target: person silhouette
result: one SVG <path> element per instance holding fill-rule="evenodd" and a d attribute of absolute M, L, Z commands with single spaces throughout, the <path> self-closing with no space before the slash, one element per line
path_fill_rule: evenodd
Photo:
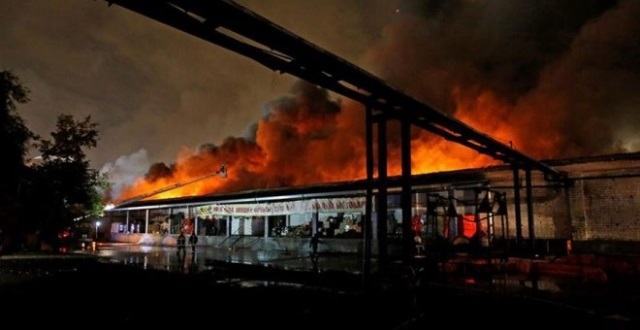
<path fill-rule="evenodd" d="M 316 231 L 311 238 L 309 243 L 312 251 L 311 255 L 313 259 L 317 259 L 318 247 L 320 236 L 320 232 Z"/>
<path fill-rule="evenodd" d="M 191 246 L 192 254 L 195 253 L 196 246 L 198 241 L 198 237 L 195 233 L 195 231 L 190 235 L 189 239 L 189 243 Z"/>
<path fill-rule="evenodd" d="M 184 252 L 185 248 L 186 240 L 185 236 L 183 232 L 181 232 L 177 239 L 177 249 L 178 247 L 177 253 Z"/>
<path fill-rule="evenodd" d="M 312 236 L 309 242 L 309 244 L 311 248 L 311 260 L 314 272 L 318 272 L 318 245 L 320 242 L 321 231 L 316 231 Z"/>

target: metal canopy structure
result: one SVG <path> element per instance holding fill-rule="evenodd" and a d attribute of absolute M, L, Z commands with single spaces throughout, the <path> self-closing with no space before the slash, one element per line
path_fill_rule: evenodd
<path fill-rule="evenodd" d="M 225 0 L 200 1 L 196 0 L 105 0 L 109 5 L 115 4 L 252 59 L 272 70 L 293 75 L 357 101 L 376 111 L 381 111 L 386 120 L 394 118 L 407 120 L 413 125 L 430 131 L 446 139 L 465 146 L 519 168 L 542 171 L 549 180 L 563 181 L 564 175 L 543 163 L 529 157 L 456 119 L 449 115 L 395 89 L 377 77 L 290 32 L 233 1 Z"/>

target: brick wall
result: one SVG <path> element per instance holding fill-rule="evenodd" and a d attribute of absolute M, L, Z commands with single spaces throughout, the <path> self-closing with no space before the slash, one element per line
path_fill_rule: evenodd
<path fill-rule="evenodd" d="M 532 183 L 532 200 L 534 219 L 534 231 L 536 239 L 608 240 L 631 241 L 640 241 L 640 162 L 636 160 L 626 160 L 618 161 L 613 161 L 589 162 L 554 167 L 569 174 L 570 184 L 566 187 L 553 187 L 540 176 L 534 176 Z M 516 231 L 515 203 L 512 182 L 509 189 L 503 188 L 507 194 L 509 209 L 509 237 L 515 237 Z M 529 239 L 529 230 L 524 180 L 521 179 L 521 202 L 522 234 L 525 239 Z M 507 170 L 500 173 L 492 174 L 492 184 L 502 184 L 513 179 L 512 171 Z M 500 221 L 496 219 L 496 233 L 500 230 Z"/>
<path fill-rule="evenodd" d="M 577 203 L 571 207 L 576 212 L 575 222 L 576 228 L 582 229 L 576 232 L 576 239 L 636 240 L 640 242 L 640 177 L 630 177 L 608 178 L 603 177 L 598 179 L 583 179 L 576 182 L 576 188 L 572 192 Z"/>

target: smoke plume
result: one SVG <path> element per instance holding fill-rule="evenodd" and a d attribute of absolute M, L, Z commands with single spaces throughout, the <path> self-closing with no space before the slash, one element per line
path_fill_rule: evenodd
<path fill-rule="evenodd" d="M 456 117 L 476 129 L 536 159 L 565 158 L 640 150 L 640 138 L 637 134 L 640 117 L 640 1 L 457 1 L 401 1 L 392 20 L 385 26 L 360 60 L 361 64 L 396 88 Z M 124 199 L 206 175 L 225 163 L 230 171 L 227 178 L 213 176 L 155 196 L 159 198 L 352 180 L 365 178 L 365 139 L 364 112 L 362 106 L 300 80 L 293 85 L 290 94 L 266 103 L 263 117 L 249 128 L 244 137 L 229 137 L 220 145 L 204 144 L 197 149 L 186 148 L 180 151 L 174 164 L 153 164 L 146 175 L 123 189 L 120 198 Z M 412 172 L 416 174 L 475 167 L 497 163 L 491 159 L 424 131 L 414 130 L 412 136 Z M 389 130 L 389 173 L 399 174 L 398 129 L 392 125 Z"/>

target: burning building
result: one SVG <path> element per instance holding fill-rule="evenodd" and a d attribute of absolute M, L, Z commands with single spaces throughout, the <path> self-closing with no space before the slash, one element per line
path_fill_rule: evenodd
<path fill-rule="evenodd" d="M 638 185 L 640 178 L 639 153 L 548 161 L 552 165 L 567 173 L 567 183 L 549 182 L 540 175 L 533 175 L 529 186 L 524 177 L 514 186 L 512 167 L 501 165 L 411 176 L 411 233 L 421 236 L 427 247 L 435 242 L 475 241 L 482 247 L 496 251 L 510 248 L 515 255 L 523 247 L 541 254 L 567 254 L 573 249 L 590 252 L 618 251 L 623 252 L 637 252 L 640 224 L 635 216 L 640 208 Z M 357 253 L 363 250 L 366 212 L 366 179 L 346 182 L 273 189 L 253 190 L 185 197 L 138 201 L 111 209 L 104 218 L 110 222 L 110 240 L 142 244 L 173 245 L 178 234 L 195 232 L 202 237 L 199 244 L 227 248 L 276 249 L 305 252 L 306 243 L 314 232 L 321 232 L 327 251 Z M 389 191 L 386 199 L 387 209 L 384 216 L 377 212 L 381 202 L 378 192 L 374 191 L 371 226 L 374 251 L 379 247 L 378 240 L 383 236 L 390 254 L 402 250 L 403 224 L 400 177 L 389 177 Z"/>
<path fill-rule="evenodd" d="M 474 66 L 454 66 L 451 71 L 462 69 L 465 78 L 437 89 L 429 80 L 412 88 L 415 95 L 421 95 L 449 111 L 442 112 L 394 88 L 357 67 L 317 47 L 232 2 L 222 1 L 210 6 L 173 0 L 171 10 L 155 11 L 156 4 L 139 6 L 129 1 L 112 2 L 239 53 L 275 71 L 292 74 L 304 80 L 295 85 L 290 96 L 270 102 L 262 119 L 254 126 L 249 138 L 229 138 L 220 145 L 205 145 L 196 150 L 186 150 L 173 165 L 157 164 L 151 167 L 147 177 L 126 188 L 118 198 L 125 200 L 177 184 L 176 188 L 112 210 L 109 215 L 119 217 L 114 238 L 159 243 L 153 233 L 173 235 L 182 231 L 201 233 L 203 222 L 205 236 L 224 236 L 223 243 L 241 247 L 244 237 L 258 237 L 264 246 L 282 247 L 281 235 L 305 238 L 321 228 L 326 235 L 350 232 L 368 228 L 381 253 L 388 248 L 386 238 L 400 235 L 404 252 L 416 231 L 427 240 L 466 238 L 488 246 L 528 246 L 529 250 L 551 249 L 552 245 L 567 249 L 566 242 L 595 240 L 630 241 L 637 239 L 637 221 L 631 217 L 613 227 L 625 226 L 623 231 L 610 230 L 610 209 L 592 196 L 604 195 L 617 201 L 623 198 L 616 186 L 620 180 L 633 184 L 637 154 L 631 153 L 615 137 L 613 126 L 594 111 L 608 99 L 580 100 L 572 93 L 562 89 L 569 77 L 599 75 L 571 64 L 570 58 L 585 59 L 595 50 L 579 42 L 557 61 L 552 63 L 532 61 L 519 68 L 543 67 L 525 83 L 511 73 L 519 88 L 484 84 L 471 78 L 490 73 L 495 64 L 482 61 Z M 582 41 L 601 38 L 596 25 L 612 23 L 613 16 L 636 11 L 638 6 L 628 2 L 577 32 Z M 230 173 L 225 180 L 210 179 L 179 185 L 206 175 L 221 163 L 227 164 Z M 404 87 L 405 77 L 403 67 L 395 67 L 384 75 L 388 80 Z M 205 24 L 208 19 L 254 42 L 250 43 L 229 36 Z M 412 54 L 387 52 L 371 60 L 399 65 L 404 59 L 388 60 L 395 53 L 412 60 Z M 586 113 L 579 114 L 584 123 L 573 125 L 576 117 L 560 110 L 574 108 L 577 103 Z M 389 30 L 398 37 L 410 38 L 408 23 Z M 616 86 L 598 88 L 602 95 L 611 95 Z M 347 98 L 343 100 L 331 98 L 328 89 Z M 601 29 L 610 35 L 625 39 L 612 29 Z M 629 200 L 635 201 L 636 191 L 626 191 Z M 560 157 L 568 161 L 536 161 Z M 213 238 L 208 244 L 224 244 Z M 605 222 L 597 232 L 590 230 Z M 396 45 L 393 38 L 386 48 Z"/>

